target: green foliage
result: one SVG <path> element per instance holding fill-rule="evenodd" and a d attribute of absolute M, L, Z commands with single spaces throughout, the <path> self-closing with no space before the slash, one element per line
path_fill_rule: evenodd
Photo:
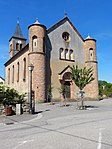
<path fill-rule="evenodd" d="M 52 93 L 53 87 L 51 83 L 50 85 L 47 86 L 47 92 L 50 96 Z"/>
<path fill-rule="evenodd" d="M 24 96 L 26 95 L 22 94 L 20 95 L 15 89 L 7 87 L 8 86 L 2 85 L 0 83 L 0 104 L 1 102 L 4 106 L 9 105 L 15 105 L 17 103 L 23 103 L 24 101 Z"/>
<path fill-rule="evenodd" d="M 77 65 L 76 64 L 76 68 L 75 66 L 71 67 L 70 66 L 71 72 L 71 78 L 74 82 L 76 85 L 77 86 L 78 86 L 80 90 L 84 90 L 82 89 L 88 84 L 94 80 L 93 76 L 93 72 L 92 74 L 93 70 L 92 67 L 88 69 L 85 67 L 83 69 L 79 69 Z"/>
<path fill-rule="evenodd" d="M 107 83 L 109 82 L 99 80 L 98 82 L 99 90 L 99 94 L 100 96 L 104 96 L 105 95 L 107 97 L 112 97 L 112 83 Z"/>
<path fill-rule="evenodd" d="M 52 84 L 49 84 L 47 87 L 47 102 L 51 101 L 52 97 L 52 92 L 53 88 Z"/>
<path fill-rule="evenodd" d="M 63 84 L 62 83 L 60 88 L 58 88 L 58 89 L 60 93 L 61 94 L 65 94 L 66 92 L 66 86 Z"/>
<path fill-rule="evenodd" d="M 3 101 L 5 88 L 4 86 L 0 84 L 0 105 Z"/>

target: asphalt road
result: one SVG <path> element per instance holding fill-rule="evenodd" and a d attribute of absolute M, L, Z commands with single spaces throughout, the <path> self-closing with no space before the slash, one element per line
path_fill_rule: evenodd
<path fill-rule="evenodd" d="M 0 124 L 0 149 L 112 149 L 112 99 L 106 99 L 101 101 L 97 101 L 85 102 L 86 105 L 90 106 L 88 110 L 80 110 L 76 109 L 76 103 L 69 103 L 69 106 L 65 107 L 61 107 L 59 103 L 54 104 L 56 105 L 44 104 L 37 104 L 36 106 L 36 110 L 39 114 L 31 119 L 30 120 L 16 121 L 16 123 L 8 125 L 1 123 Z"/>

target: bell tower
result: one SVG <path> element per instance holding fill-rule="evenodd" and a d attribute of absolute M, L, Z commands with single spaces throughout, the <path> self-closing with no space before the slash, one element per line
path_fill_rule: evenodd
<path fill-rule="evenodd" d="M 9 43 L 9 57 L 11 58 L 18 52 L 26 45 L 26 39 L 24 38 L 20 27 L 19 20 L 17 22 L 16 29 L 14 35 L 10 38 Z"/>
<path fill-rule="evenodd" d="M 34 92 L 34 96 L 35 100 L 42 101 L 42 102 L 45 101 L 46 93 L 46 79 L 45 81 L 46 69 L 45 65 L 46 55 L 45 43 L 46 33 L 46 27 L 38 22 L 38 20 L 36 20 L 36 22 L 28 27 L 29 31 L 29 64 L 33 64 L 34 68 L 34 71 L 32 73 L 32 87 Z"/>

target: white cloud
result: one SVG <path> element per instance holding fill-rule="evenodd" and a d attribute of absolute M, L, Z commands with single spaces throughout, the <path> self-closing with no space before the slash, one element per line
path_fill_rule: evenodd
<path fill-rule="evenodd" d="M 111 31 L 109 32 L 101 32 L 94 35 L 96 39 L 107 39 L 112 38 L 112 32 Z"/>

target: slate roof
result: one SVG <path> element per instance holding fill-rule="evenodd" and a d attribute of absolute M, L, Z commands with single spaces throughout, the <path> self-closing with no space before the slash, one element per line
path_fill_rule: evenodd
<path fill-rule="evenodd" d="M 22 32 L 19 22 L 17 22 L 16 28 L 14 34 L 9 41 L 13 38 L 21 39 L 26 40 L 23 35 Z"/>
<path fill-rule="evenodd" d="M 15 32 L 13 36 L 15 37 L 24 38 L 21 30 L 20 25 L 21 24 L 17 23 Z"/>

